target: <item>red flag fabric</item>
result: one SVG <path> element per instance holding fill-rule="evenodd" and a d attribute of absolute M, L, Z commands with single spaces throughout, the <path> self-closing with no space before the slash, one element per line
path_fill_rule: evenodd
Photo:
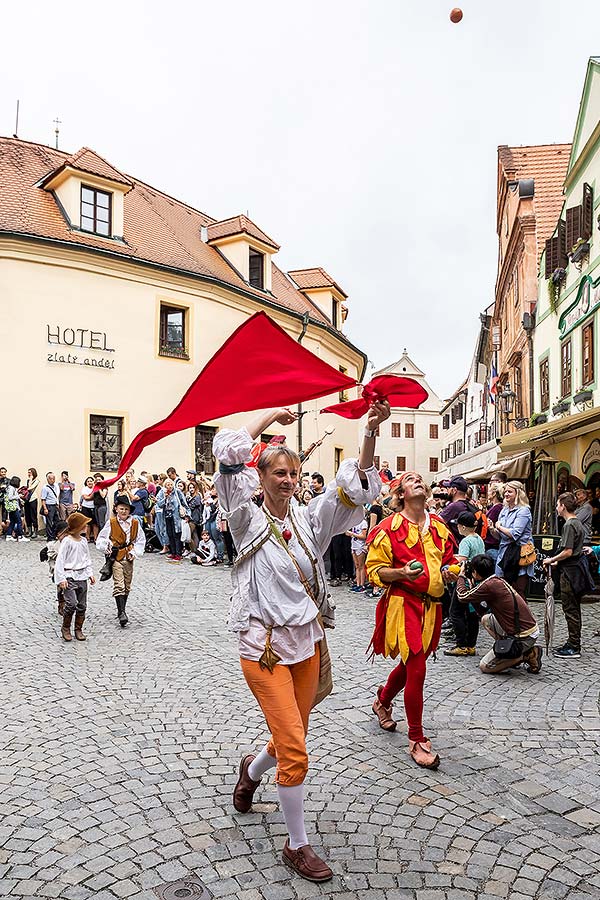
<path fill-rule="evenodd" d="M 376 377 L 363 387 L 362 397 L 356 400 L 335 404 L 321 410 L 321 413 L 334 413 L 349 419 L 359 419 L 367 413 L 372 402 L 384 399 L 388 400 L 392 408 L 396 407 L 417 408 L 428 398 L 429 394 L 418 382 L 411 378 L 403 376 L 387 375 L 376 376 Z"/>
<path fill-rule="evenodd" d="M 133 440 L 123 456 L 117 475 L 96 485 L 95 490 L 111 486 L 129 469 L 145 448 L 167 436 L 202 423 L 236 413 L 271 407 L 282 407 L 313 399 L 355 386 L 357 382 L 321 360 L 290 336 L 262 311 L 253 315 L 234 332 L 214 355 L 197 377 L 173 411 L 164 419 L 140 432 Z"/>

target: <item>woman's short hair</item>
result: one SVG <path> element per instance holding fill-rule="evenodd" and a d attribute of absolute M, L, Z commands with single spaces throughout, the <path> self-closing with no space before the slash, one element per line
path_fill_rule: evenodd
<path fill-rule="evenodd" d="M 257 468 L 262 472 L 266 471 L 272 464 L 275 458 L 281 455 L 285 457 L 288 462 L 296 467 L 299 473 L 301 469 L 301 461 L 297 452 L 284 444 L 279 445 L 268 445 L 259 456 L 257 464 Z"/>
<path fill-rule="evenodd" d="M 505 485 L 505 489 L 511 487 L 516 493 L 516 505 L 521 506 L 529 506 L 529 500 L 522 483 L 516 480 L 510 480 Z"/>

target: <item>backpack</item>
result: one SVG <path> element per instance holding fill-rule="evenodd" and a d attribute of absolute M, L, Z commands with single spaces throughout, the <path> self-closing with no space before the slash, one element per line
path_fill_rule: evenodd
<path fill-rule="evenodd" d="M 146 499 L 142 501 L 142 505 L 145 512 L 150 512 L 155 504 L 156 500 L 155 496 L 148 493 L 148 495 Z"/>
<path fill-rule="evenodd" d="M 486 539 L 490 525 L 490 521 L 484 512 L 473 505 L 472 511 L 475 516 L 476 522 L 476 533 L 484 540 Z"/>

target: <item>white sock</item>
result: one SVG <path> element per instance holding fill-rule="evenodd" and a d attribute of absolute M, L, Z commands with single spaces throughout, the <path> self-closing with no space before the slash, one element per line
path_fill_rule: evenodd
<path fill-rule="evenodd" d="M 279 784 L 277 786 L 280 803 L 288 831 L 290 848 L 295 850 L 309 843 L 306 832 L 304 817 L 304 784 L 293 786 L 283 786 Z"/>
<path fill-rule="evenodd" d="M 277 765 L 277 759 L 268 753 L 266 747 L 264 747 L 248 767 L 248 776 L 254 781 L 260 781 L 264 773 Z"/>

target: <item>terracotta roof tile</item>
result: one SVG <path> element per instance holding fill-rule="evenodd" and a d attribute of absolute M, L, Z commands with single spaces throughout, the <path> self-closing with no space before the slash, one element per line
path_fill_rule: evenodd
<path fill-rule="evenodd" d="M 208 227 L 208 240 L 209 242 L 222 238 L 240 234 L 246 234 L 277 250 L 281 249 L 277 244 L 247 217 L 243 215 L 239 215 L 228 219 L 215 222 Z"/>
<path fill-rule="evenodd" d="M 75 154 L 65 160 L 63 165 L 71 167 L 81 171 L 86 172 L 110 179 L 128 185 L 132 184 L 129 179 L 105 160 L 92 150 L 84 146 Z"/>
<path fill-rule="evenodd" d="M 336 289 L 345 299 L 347 296 L 343 290 L 322 267 L 318 267 L 306 269 L 290 271 L 288 273 L 300 290 L 307 290 L 331 287 Z"/>
<path fill-rule="evenodd" d="M 554 232 L 563 204 L 563 187 L 571 150 L 571 144 L 551 144 L 547 145 L 510 147 L 501 145 L 498 149 L 499 161 L 508 180 L 534 179 L 534 197 L 533 201 L 536 220 L 536 239 L 538 261 L 543 251 L 546 241 Z"/>
<path fill-rule="evenodd" d="M 107 163 L 103 174 L 114 180 L 116 172 L 122 181 L 133 186 L 124 200 L 124 241 L 105 239 L 70 228 L 51 193 L 38 186 L 48 175 L 78 157 L 77 162 L 88 167 L 94 161 L 103 159 L 85 148 L 74 157 L 46 146 L 11 138 L 0 138 L 0 231 L 64 242 L 82 249 L 102 250 L 121 257 L 184 271 L 193 275 L 214 279 L 300 314 L 308 312 L 313 320 L 330 325 L 330 320 L 273 265 L 273 294 L 259 291 L 250 286 L 216 249 L 201 240 L 201 228 L 216 224 L 214 219 L 138 180 L 114 169 Z"/>

